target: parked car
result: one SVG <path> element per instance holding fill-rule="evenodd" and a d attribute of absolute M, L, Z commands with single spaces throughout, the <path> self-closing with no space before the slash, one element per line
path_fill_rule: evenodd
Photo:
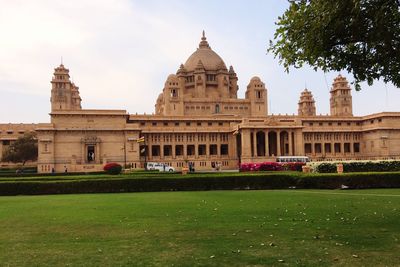
<path fill-rule="evenodd" d="M 175 168 L 172 167 L 167 164 L 155 162 L 147 162 L 146 169 L 149 170 L 157 170 L 161 172 L 175 172 Z"/>

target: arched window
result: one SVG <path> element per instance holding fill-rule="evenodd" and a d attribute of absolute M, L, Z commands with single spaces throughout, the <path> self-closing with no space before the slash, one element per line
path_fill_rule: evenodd
<path fill-rule="evenodd" d="M 219 104 L 216 104 L 215 107 L 215 113 L 220 113 L 220 108 Z"/>

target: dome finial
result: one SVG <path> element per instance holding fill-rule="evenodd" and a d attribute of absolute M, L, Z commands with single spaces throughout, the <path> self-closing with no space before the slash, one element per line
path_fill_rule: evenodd
<path fill-rule="evenodd" d="M 206 39 L 205 35 L 205 31 L 203 29 L 201 41 L 199 45 L 199 48 L 210 48 L 210 47 Z"/>

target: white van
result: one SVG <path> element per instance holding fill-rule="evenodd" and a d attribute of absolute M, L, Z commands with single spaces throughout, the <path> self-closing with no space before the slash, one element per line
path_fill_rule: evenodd
<path fill-rule="evenodd" d="M 147 170 L 157 170 L 161 172 L 175 172 L 175 169 L 172 167 L 168 165 L 163 163 L 151 162 L 147 162 Z"/>

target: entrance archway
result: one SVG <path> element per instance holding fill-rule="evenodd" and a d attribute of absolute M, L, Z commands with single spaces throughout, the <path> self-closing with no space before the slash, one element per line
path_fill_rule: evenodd
<path fill-rule="evenodd" d="M 270 131 L 268 134 L 268 138 L 269 152 L 269 156 L 276 156 L 277 154 L 277 133 L 274 131 Z"/>
<path fill-rule="evenodd" d="M 282 131 L 280 134 L 280 149 L 281 149 L 280 153 L 282 156 L 286 156 L 289 155 L 289 136 L 287 131 Z"/>
<path fill-rule="evenodd" d="M 265 156 L 265 133 L 262 131 L 258 131 L 256 134 L 256 144 L 257 150 L 256 155 L 259 156 Z"/>

